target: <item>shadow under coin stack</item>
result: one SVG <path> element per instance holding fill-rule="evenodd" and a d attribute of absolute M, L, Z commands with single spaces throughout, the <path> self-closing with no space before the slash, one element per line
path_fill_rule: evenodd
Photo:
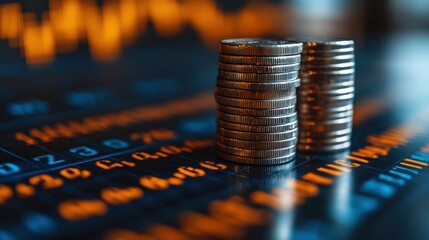
<path fill-rule="evenodd" d="M 298 38 L 293 40 L 303 42 L 303 50 L 301 62 L 300 78 L 302 82 L 298 92 L 299 132 L 298 150 L 305 152 L 313 152 L 324 153 L 343 150 L 349 148 L 351 144 L 354 90 L 354 42 L 350 40 L 326 39 Z"/>
<path fill-rule="evenodd" d="M 294 159 L 296 154 L 296 146 L 298 134 L 298 126 L 296 108 L 296 89 L 300 84 L 299 74 L 300 62 L 300 54 L 302 50 L 302 43 L 292 41 L 280 40 L 238 39 L 229 39 L 220 42 L 219 71 L 216 89 L 217 115 L 218 132 L 217 137 L 217 154 L 220 158 L 234 162 L 258 165 L 268 165 L 285 163 Z"/>

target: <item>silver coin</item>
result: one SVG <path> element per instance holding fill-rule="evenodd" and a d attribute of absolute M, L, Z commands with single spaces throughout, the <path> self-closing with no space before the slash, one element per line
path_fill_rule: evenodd
<path fill-rule="evenodd" d="M 268 73 L 264 74 L 258 73 L 247 73 L 233 72 L 221 70 L 219 70 L 218 75 L 218 77 L 223 79 L 240 81 L 247 82 L 269 83 L 270 82 L 282 82 L 297 79 L 299 74 L 298 71 L 283 73 Z"/>
<path fill-rule="evenodd" d="M 355 58 L 354 54 L 339 55 L 328 57 L 320 57 L 311 55 L 307 55 L 303 54 L 301 57 L 301 64 L 303 65 L 309 63 L 309 64 L 320 65 L 326 65 L 339 63 L 343 63 L 354 62 Z"/>
<path fill-rule="evenodd" d="M 298 103 L 298 108 L 300 112 L 302 108 L 323 109 L 326 111 L 331 111 L 338 110 L 339 107 L 342 107 L 348 105 L 353 104 L 354 99 L 337 100 L 327 99 L 326 100 L 321 98 L 317 99 L 308 97 L 300 97 Z"/>
<path fill-rule="evenodd" d="M 334 138 L 339 138 L 345 136 L 351 137 L 352 133 L 352 128 L 347 128 L 347 129 L 332 131 L 327 134 L 326 133 L 322 133 L 307 131 L 304 130 L 299 132 L 299 138 L 302 139 L 306 138 L 319 139 L 326 139 L 328 140 Z"/>
<path fill-rule="evenodd" d="M 272 91 L 254 91 L 244 90 L 229 88 L 225 88 L 220 86 L 216 86 L 216 88 L 215 93 L 222 96 L 235 98 L 254 99 L 258 99 L 262 100 L 282 98 L 294 96 L 296 95 L 296 89 L 292 88 L 284 90 Z"/>
<path fill-rule="evenodd" d="M 260 150 L 248 149 L 232 147 L 224 145 L 218 142 L 219 143 L 216 143 L 217 150 L 226 153 L 238 156 L 256 158 L 273 158 L 280 157 L 291 154 L 295 152 L 296 152 L 296 146 L 293 146 L 285 148 L 274 149 L 264 150 Z"/>
<path fill-rule="evenodd" d="M 348 103 L 350 104 L 340 105 L 342 106 L 330 107 L 326 108 L 325 106 L 314 105 L 306 104 L 302 104 L 298 105 L 298 106 L 300 113 L 306 113 L 315 114 L 315 112 L 326 112 L 326 114 L 335 113 L 351 110 L 353 110 L 353 103 Z"/>
<path fill-rule="evenodd" d="M 287 123 L 296 121 L 297 119 L 297 113 L 293 113 L 288 115 L 275 116 L 271 117 L 262 117 L 244 116 L 224 113 L 219 111 L 217 113 L 217 119 L 228 122 L 242 124 L 253 125 L 266 126 L 287 124 Z"/>
<path fill-rule="evenodd" d="M 354 66 L 346 67 L 344 67 L 340 66 L 340 64 L 336 64 L 337 66 L 332 65 L 330 66 L 326 65 L 314 66 L 310 66 L 307 64 L 303 64 L 300 69 L 300 73 L 303 72 L 313 72 L 320 75 L 322 74 L 325 75 L 346 75 L 341 72 L 353 72 L 355 71 Z M 347 64 L 348 65 L 354 65 L 352 64 Z M 346 64 L 342 63 L 345 66 Z"/>
<path fill-rule="evenodd" d="M 343 60 L 339 59 L 332 59 L 332 60 L 328 58 L 317 58 L 307 57 L 305 62 L 304 59 L 300 64 L 300 66 L 307 66 L 307 69 L 309 65 L 312 66 L 330 66 L 340 64 L 345 64 L 349 65 L 349 68 L 354 67 L 355 67 L 355 64 L 354 59 Z M 299 67 L 302 69 L 304 68 Z"/>
<path fill-rule="evenodd" d="M 354 68 L 349 68 L 351 69 L 335 70 L 323 70 L 325 69 L 318 70 L 314 69 L 308 70 L 300 70 L 299 74 L 301 75 L 299 76 L 306 77 L 323 76 L 329 76 L 334 75 L 332 76 L 345 75 L 349 75 L 354 74 L 355 70 Z"/>
<path fill-rule="evenodd" d="M 355 65 L 355 63 L 353 62 L 346 62 L 348 63 L 343 63 L 329 64 L 323 65 L 319 64 L 307 63 L 301 65 L 301 71 L 319 71 L 317 72 L 324 71 L 337 71 L 354 69 Z"/>
<path fill-rule="evenodd" d="M 347 110 L 349 111 L 337 112 L 333 112 L 335 113 L 322 111 L 317 111 L 305 113 L 300 112 L 299 117 L 300 120 L 306 120 L 306 119 L 310 120 L 314 120 L 333 119 L 349 117 L 352 117 L 353 115 L 353 111 L 351 110 Z"/>
<path fill-rule="evenodd" d="M 300 121 L 300 125 L 318 126 L 331 125 L 335 125 L 345 123 L 351 123 L 352 121 L 352 117 L 346 117 L 344 118 L 332 119 L 326 120 L 320 121 L 322 120 L 317 121 L 313 120 L 304 120 Z"/>
<path fill-rule="evenodd" d="M 288 123 L 280 125 L 263 126 L 259 126 L 242 124 L 232 123 L 219 120 L 217 122 L 218 127 L 228 129 L 235 131 L 243 132 L 256 133 L 269 133 L 286 132 L 291 130 L 295 130 L 296 131 L 298 127 L 298 121 L 295 121 Z"/>
<path fill-rule="evenodd" d="M 318 146 L 307 144 L 299 144 L 297 145 L 298 151 L 306 152 L 319 153 L 323 153 L 337 151 L 341 151 L 345 149 L 347 149 L 351 146 L 351 142 L 344 142 L 346 143 L 335 144 L 337 145 L 323 146 Z"/>
<path fill-rule="evenodd" d="M 265 91 L 286 90 L 291 88 L 295 88 L 300 86 L 300 79 L 296 79 L 292 80 L 275 82 L 268 83 L 264 82 L 259 83 L 253 82 L 243 82 L 239 81 L 229 80 L 218 78 L 217 83 L 220 86 L 228 88 L 247 90 L 256 91 Z"/>
<path fill-rule="evenodd" d="M 351 139 L 348 135 L 347 137 L 329 138 L 305 138 L 300 138 L 297 144 L 314 146 L 319 146 L 336 145 L 345 143 L 350 142 L 350 138 Z"/>
<path fill-rule="evenodd" d="M 265 57 L 255 56 L 244 56 L 228 55 L 220 54 L 219 57 L 219 61 L 224 63 L 239 64 L 261 65 L 265 66 L 280 65 L 285 65 L 297 63 L 300 63 L 301 59 L 301 55 L 297 54 L 298 55 L 280 56 L 274 56 L 276 57 L 270 56 Z"/>
<path fill-rule="evenodd" d="M 354 55 L 354 50 L 355 49 L 351 48 L 343 52 L 339 52 L 323 51 L 317 51 L 311 50 L 303 51 L 302 56 L 318 58 L 332 58 L 340 56 L 343 56 Z"/>
<path fill-rule="evenodd" d="M 330 103 L 331 102 L 335 102 L 343 100 L 350 100 L 354 98 L 354 93 L 342 94 L 334 95 L 336 94 L 323 94 L 313 93 L 311 94 L 304 91 L 299 91 L 298 98 L 299 96 L 300 102 L 304 102 L 309 103 L 316 102 L 321 104 L 326 102 Z"/>
<path fill-rule="evenodd" d="M 312 50 L 311 54 L 307 49 L 306 52 L 301 53 L 301 61 L 306 61 L 309 59 L 319 59 L 340 60 L 354 60 L 355 58 L 354 49 L 348 48 L 346 49 L 349 51 L 341 52 L 336 52 L 336 53 L 329 50 L 322 50 L 316 51 L 317 50 Z"/>
<path fill-rule="evenodd" d="M 320 56 L 324 56 L 328 57 L 332 56 L 343 55 L 354 54 L 354 47 L 345 47 L 347 48 L 328 49 L 324 50 L 318 49 L 308 49 L 310 48 L 303 49 L 302 54 L 307 55 Z"/>
<path fill-rule="evenodd" d="M 327 137 L 341 136 L 349 134 L 353 133 L 352 132 L 352 128 L 350 127 L 342 129 L 322 132 L 318 132 L 309 130 L 304 128 L 302 129 L 300 129 L 299 134 L 300 137 L 312 137 L 317 136 L 318 138 Z"/>
<path fill-rule="evenodd" d="M 218 133 L 220 136 L 244 140 L 261 141 L 278 141 L 285 140 L 297 137 L 298 133 L 297 129 L 290 130 L 281 132 L 266 133 L 250 132 L 245 132 L 233 130 L 230 130 L 225 128 L 219 127 L 218 129 Z"/>
<path fill-rule="evenodd" d="M 243 38 L 241 39 L 230 39 L 222 40 L 219 45 L 219 49 L 220 53 L 232 55 L 269 56 L 288 55 L 301 54 L 303 47 L 302 43 L 292 41 L 282 40 L 258 39 L 249 39 Z"/>
<path fill-rule="evenodd" d="M 281 115 L 290 114 L 296 112 L 296 107 L 292 106 L 284 108 L 263 109 L 258 109 L 240 108 L 232 107 L 219 104 L 217 106 L 217 110 L 222 112 L 239 115 L 250 116 L 277 116 Z"/>
<path fill-rule="evenodd" d="M 260 109 L 279 108 L 283 108 L 295 105 L 297 100 L 296 101 L 296 96 L 286 97 L 288 98 L 282 98 L 270 100 L 261 100 L 243 99 L 233 98 L 216 95 L 215 97 L 217 103 L 224 105 L 235 107 L 247 108 Z"/>
<path fill-rule="evenodd" d="M 230 138 L 223 137 L 221 136 L 217 136 L 217 142 L 218 142 L 226 146 L 241 148 L 248 149 L 264 150 L 271 149 L 287 148 L 288 147 L 295 146 L 297 142 L 297 138 L 294 138 L 281 141 L 249 141 Z"/>
<path fill-rule="evenodd" d="M 353 104 L 353 100 L 339 100 L 335 102 L 315 102 L 317 101 L 311 102 L 297 101 L 297 109 L 300 113 L 313 114 L 318 111 L 322 111 L 327 113 L 326 114 L 342 112 L 349 108 L 349 104 Z"/>
<path fill-rule="evenodd" d="M 287 65 L 275 65 L 267 66 L 249 65 L 245 65 L 231 64 L 219 62 L 219 69 L 232 72 L 249 73 L 258 73 L 263 74 L 276 73 L 297 72 L 300 68 L 300 63 L 298 63 Z"/>
<path fill-rule="evenodd" d="M 335 124 L 319 124 L 315 125 L 305 124 L 299 122 L 299 130 L 305 133 L 307 132 L 318 133 L 328 136 L 332 136 L 331 132 L 335 132 L 332 134 L 340 134 L 334 131 L 338 131 L 352 128 L 352 122 L 341 123 Z M 348 133 L 345 133 L 341 135 L 344 135 Z"/>
<path fill-rule="evenodd" d="M 351 140 L 351 135 L 341 135 L 343 136 L 327 137 L 309 137 L 299 136 L 299 140 L 298 142 L 302 144 L 319 145 L 323 145 L 334 144 L 343 143 Z"/>
<path fill-rule="evenodd" d="M 299 89 L 300 94 L 304 96 L 309 95 L 341 95 L 354 93 L 355 89 L 354 86 L 339 88 L 310 88 L 306 85 L 302 85 Z"/>
<path fill-rule="evenodd" d="M 275 165 L 282 164 L 290 162 L 294 160 L 296 156 L 295 152 L 291 154 L 280 157 L 274 158 L 250 158 L 237 156 L 217 151 L 217 156 L 222 159 L 229 161 L 243 164 L 258 165 Z"/>
<path fill-rule="evenodd" d="M 300 132 L 303 132 L 303 134 L 307 134 L 306 132 L 318 133 L 323 134 L 327 136 L 332 136 L 336 134 L 338 135 L 340 130 L 344 130 L 341 135 L 343 135 L 347 134 L 348 130 L 352 128 L 352 123 L 350 122 L 348 123 L 331 124 L 325 125 L 320 125 L 322 124 L 314 125 L 308 125 L 299 123 L 299 126 Z"/>
<path fill-rule="evenodd" d="M 300 89 L 316 91 L 323 91 L 337 89 L 342 89 L 352 87 L 353 87 L 354 90 L 354 82 L 353 80 L 351 81 L 335 83 L 325 83 L 322 81 L 317 82 L 317 80 L 315 81 L 302 81 L 302 83 L 300 87 Z"/>
<path fill-rule="evenodd" d="M 338 84 L 340 83 L 354 81 L 355 77 L 354 78 L 354 74 L 346 75 L 312 75 L 304 74 L 308 76 L 304 76 L 303 77 L 304 73 L 300 73 L 303 82 L 311 82 L 321 84 Z"/>
<path fill-rule="evenodd" d="M 310 104 L 315 103 L 318 105 L 322 105 L 331 106 L 333 105 L 338 106 L 338 104 L 342 104 L 342 102 L 347 101 L 352 101 L 354 97 L 354 93 L 344 94 L 335 96 L 335 95 L 310 94 L 306 94 L 299 92 L 298 99 L 299 97 L 299 104 L 306 103 Z"/>
<path fill-rule="evenodd" d="M 296 42 L 301 42 L 303 43 L 303 47 L 304 49 L 325 50 L 335 49 L 348 48 L 354 47 L 354 41 L 352 40 L 340 39 L 333 38 L 319 37 L 311 37 L 302 36 L 298 37 L 295 37 L 287 38 L 287 40 L 298 41 Z"/>

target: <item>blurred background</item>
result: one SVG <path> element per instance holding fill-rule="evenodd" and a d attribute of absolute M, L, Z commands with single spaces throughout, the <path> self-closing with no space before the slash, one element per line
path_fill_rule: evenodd
<path fill-rule="evenodd" d="M 394 96 L 391 101 L 405 102 L 396 96 L 419 97 L 428 93 L 424 70 L 428 69 L 429 41 L 429 1 L 425 0 L 366 0 L 362 1 L 350 0 L 290 0 L 286 1 L 240 0 L 88 0 L 24 0 L 20 1 L 2 0 L 0 4 L 0 101 L 2 108 L 1 121 L 77 108 L 88 108 L 102 104 L 118 102 L 121 97 L 130 95 L 150 101 L 160 97 L 152 93 L 162 85 L 169 84 L 168 88 L 162 88 L 169 96 L 187 92 L 191 83 L 195 89 L 212 89 L 215 81 L 217 62 L 216 54 L 218 41 L 225 38 L 250 37 L 284 37 L 293 35 L 326 36 L 354 39 L 357 44 L 357 80 L 370 87 L 357 87 L 357 95 L 377 95 L 371 86 L 389 83 L 384 97 Z"/>
<path fill-rule="evenodd" d="M 429 25 L 429 2 L 424 0 L 403 1 L 399 0 L 362 1 L 344 0 L 321 0 L 317 1 L 301 0 L 278 1 L 246 0 L 229 1 L 201 0 L 109 0 L 102 1 L 90 0 L 46 0 L 12 1 L 0 1 L 0 47 L 2 64 L 23 60 L 29 65 L 49 65 L 62 55 L 69 55 L 81 51 L 88 52 L 96 62 L 110 62 L 120 58 L 123 52 L 135 45 L 172 44 L 179 42 L 188 42 L 201 43 L 209 47 L 215 48 L 218 41 L 224 38 L 302 35 L 321 36 L 334 36 L 362 41 L 373 36 L 384 36 L 388 34 L 401 34 L 407 32 L 428 33 Z"/>

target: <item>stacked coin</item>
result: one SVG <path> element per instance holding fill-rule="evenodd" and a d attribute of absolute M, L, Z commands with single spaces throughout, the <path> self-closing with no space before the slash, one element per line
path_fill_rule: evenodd
<path fill-rule="evenodd" d="M 298 132 L 298 126 L 296 108 L 296 88 L 300 85 L 299 72 L 302 48 L 302 43 L 284 40 L 236 39 L 220 41 L 219 70 L 216 91 L 218 132 L 217 137 L 217 155 L 221 158 L 234 162 L 258 165 L 280 164 L 293 160 L 296 154 L 296 147 Z"/>
<path fill-rule="evenodd" d="M 303 49 L 301 63 L 300 76 L 302 83 L 298 91 L 299 133 L 298 150 L 306 152 L 329 152 L 343 150 L 350 147 L 351 143 L 354 90 L 354 42 L 350 40 L 331 39 L 293 38 L 293 40 L 303 42 Z"/>

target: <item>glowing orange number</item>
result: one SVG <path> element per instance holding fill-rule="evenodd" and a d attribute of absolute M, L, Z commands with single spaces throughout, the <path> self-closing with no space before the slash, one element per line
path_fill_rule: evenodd
<path fill-rule="evenodd" d="M 41 185 L 43 189 L 51 189 L 59 187 L 63 185 L 63 180 L 59 178 L 55 178 L 49 175 L 45 174 L 40 174 L 42 175 L 38 175 L 31 177 L 28 182 L 34 186 L 39 185 Z"/>
<path fill-rule="evenodd" d="M 144 143 L 149 144 L 153 143 L 155 141 L 168 140 L 173 139 L 176 137 L 176 133 L 173 131 L 166 129 L 156 129 L 148 132 L 137 133 L 133 133 L 130 135 L 130 139 L 135 140 L 140 140 Z"/>
<path fill-rule="evenodd" d="M 143 152 L 135 152 L 137 153 L 133 153 L 132 156 L 133 159 L 139 160 L 141 161 L 151 159 L 158 159 L 159 157 L 160 156 L 153 155 Z"/>
<path fill-rule="evenodd" d="M 34 187 L 31 186 L 26 184 L 20 183 L 16 185 L 15 190 L 18 196 L 22 198 L 29 197 L 34 195 L 35 191 Z"/>
<path fill-rule="evenodd" d="M 195 178 L 196 177 L 200 177 L 205 175 L 205 171 L 201 169 L 190 167 L 181 167 L 177 169 L 179 173 L 183 174 L 189 177 Z"/>
<path fill-rule="evenodd" d="M 101 193 L 101 197 L 102 199 L 110 204 L 117 205 L 125 204 L 133 200 L 139 199 L 143 196 L 143 192 L 140 188 L 134 187 L 129 187 L 127 188 L 107 188 L 102 190 Z"/>
<path fill-rule="evenodd" d="M 0 205 L 4 203 L 9 199 L 12 198 L 13 194 L 12 190 L 7 186 L 3 185 L 0 185 Z"/>
<path fill-rule="evenodd" d="M 164 146 L 159 149 L 165 153 L 170 154 L 179 154 L 183 152 L 192 152 L 192 149 L 191 149 L 187 147 L 183 147 L 181 148 L 174 146 L 168 145 L 170 146 Z"/>
<path fill-rule="evenodd" d="M 86 219 L 90 217 L 97 216 L 101 216 L 107 212 L 107 205 L 103 202 L 99 200 L 71 200 L 60 203 L 58 210 L 60 215 L 65 219 L 71 221 L 77 221 Z"/>
<path fill-rule="evenodd" d="M 152 176 L 145 176 L 140 178 L 140 183 L 142 186 L 152 190 L 163 190 L 168 188 L 169 187 L 169 183 L 167 180 L 160 178 Z"/>
<path fill-rule="evenodd" d="M 225 164 L 215 163 L 211 161 L 202 161 L 204 162 L 200 162 L 199 165 L 210 170 L 224 170 L 228 167 Z"/>
<path fill-rule="evenodd" d="M 97 167 L 99 167 L 105 170 L 109 170 L 114 168 L 123 167 L 123 165 L 119 163 L 112 163 L 112 161 L 108 160 L 100 160 L 95 163 Z"/>
<path fill-rule="evenodd" d="M 63 169 L 60 171 L 60 175 L 68 179 L 73 179 L 80 178 L 84 179 L 89 177 L 91 176 L 91 172 L 87 170 L 81 170 L 77 168 L 65 168 L 67 169 Z"/>
<path fill-rule="evenodd" d="M 193 149 L 197 149 L 204 148 L 209 146 L 213 146 L 214 144 L 215 143 L 211 140 L 186 140 L 184 143 L 185 146 Z"/>

